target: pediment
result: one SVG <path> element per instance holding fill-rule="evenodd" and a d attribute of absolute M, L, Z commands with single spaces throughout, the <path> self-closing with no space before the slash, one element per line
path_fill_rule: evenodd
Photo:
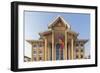
<path fill-rule="evenodd" d="M 66 29 L 71 27 L 70 26 L 61 16 L 58 17 L 47 27 L 52 29 L 55 28 L 61 28 L 59 27 L 63 28 L 62 27 Z"/>

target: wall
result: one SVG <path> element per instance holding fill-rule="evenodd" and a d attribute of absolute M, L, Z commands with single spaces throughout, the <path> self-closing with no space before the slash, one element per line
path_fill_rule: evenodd
<path fill-rule="evenodd" d="M 14 0 L 0 0 L 0 73 L 11 73 L 10 69 L 9 71 L 10 67 L 10 44 L 11 46 L 10 41 L 10 33 L 11 35 L 10 28 L 11 30 L 10 23 L 11 16 L 10 11 L 10 2 Z M 99 8 L 97 9 L 100 9 L 100 5 L 99 6 L 100 1 L 98 0 L 20 0 L 23 1 L 32 1 L 43 2 L 56 3 L 60 3 L 64 4 L 62 3 L 68 4 L 66 3 L 70 4 L 74 4 L 89 5 L 97 5 Z M 42 71 L 40 72 L 42 73 L 46 72 L 51 73 L 51 72 L 53 73 L 58 72 L 61 73 L 59 72 L 67 73 L 65 72 L 70 73 L 81 73 L 79 72 L 84 73 L 85 73 L 89 72 L 87 73 L 93 72 L 97 73 L 100 72 L 99 67 L 100 69 L 100 66 L 96 67 L 86 68 L 82 68 L 66 69 L 55 70 L 51 70 L 47 71 L 49 70 Z M 36 71 L 34 71 L 38 73 L 41 71 Z M 100 34 L 97 36 L 100 37 Z M 100 61 L 100 57 L 99 56 L 99 61 Z M 99 47 L 98 50 L 99 51 L 100 51 Z M 100 11 L 100 10 L 99 10 L 98 14 Z M 97 30 L 100 31 L 100 29 Z M 32 73 L 32 71 L 29 72 Z M 99 13 L 98 16 L 100 15 Z M 100 53 L 98 54 L 99 55 L 100 55 Z M 100 26 L 99 24 L 98 26 Z M 98 43 L 100 43 L 99 41 Z M 100 62 L 98 63 L 100 64 Z M 99 20 L 99 17 L 98 18 Z"/>

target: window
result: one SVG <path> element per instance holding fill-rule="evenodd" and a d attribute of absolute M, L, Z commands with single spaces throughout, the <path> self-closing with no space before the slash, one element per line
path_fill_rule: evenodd
<path fill-rule="evenodd" d="M 80 44 L 81 47 L 83 47 L 83 44 Z"/>
<path fill-rule="evenodd" d="M 78 49 L 76 49 L 76 52 L 78 52 Z"/>
<path fill-rule="evenodd" d="M 76 46 L 79 46 L 77 43 Z"/>
<path fill-rule="evenodd" d="M 42 60 L 42 57 L 39 57 L 39 60 Z"/>
<path fill-rule="evenodd" d="M 76 55 L 76 59 L 80 58 L 78 56 L 78 55 Z"/>
<path fill-rule="evenodd" d="M 34 57 L 34 61 L 36 61 L 36 57 Z"/>
<path fill-rule="evenodd" d="M 33 51 L 33 54 L 36 54 L 36 51 Z"/>
<path fill-rule="evenodd" d="M 41 54 L 42 52 L 40 49 L 39 53 Z"/>
<path fill-rule="evenodd" d="M 83 49 L 81 49 L 81 52 L 83 52 Z"/>
<path fill-rule="evenodd" d="M 40 52 L 41 53 L 42 53 L 41 49 Z"/>
<path fill-rule="evenodd" d="M 36 45 L 33 45 L 34 48 L 36 48 Z"/>
<path fill-rule="evenodd" d="M 42 47 L 42 45 L 39 45 L 39 47 Z"/>
<path fill-rule="evenodd" d="M 83 58 L 83 55 L 81 55 L 81 58 Z"/>
<path fill-rule="evenodd" d="M 39 45 L 39 49 L 42 50 L 43 49 L 43 45 Z"/>
<path fill-rule="evenodd" d="M 36 49 L 37 47 L 37 45 L 33 45 L 33 49 Z"/>

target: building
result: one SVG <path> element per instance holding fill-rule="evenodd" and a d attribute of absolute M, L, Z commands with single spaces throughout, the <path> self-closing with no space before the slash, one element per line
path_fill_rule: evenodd
<path fill-rule="evenodd" d="M 80 34 L 71 30 L 71 26 L 60 16 L 58 16 L 53 22 L 48 25 L 48 31 L 42 32 L 39 33 L 40 37 L 40 39 L 38 40 L 25 40 L 28 42 L 32 45 L 32 55 L 31 57 L 32 61 L 41 61 L 56 60 L 67 60 L 80 59 L 84 59 L 85 47 L 84 48 L 85 43 L 89 40 L 83 39 L 78 39 L 78 35 Z"/>

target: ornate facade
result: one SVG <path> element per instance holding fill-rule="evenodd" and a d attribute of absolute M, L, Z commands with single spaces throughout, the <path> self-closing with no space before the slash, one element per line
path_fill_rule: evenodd
<path fill-rule="evenodd" d="M 80 33 L 75 32 L 71 30 L 71 26 L 61 17 L 60 16 L 56 18 L 53 22 L 48 25 L 48 31 L 42 32 L 39 33 L 40 37 L 40 39 L 38 40 L 25 40 L 28 42 L 32 45 L 32 51 L 31 56 L 32 54 L 31 59 L 33 61 L 41 61 L 56 60 L 67 60 L 80 59 L 84 59 L 85 47 L 84 48 L 85 43 L 89 40 L 83 39 L 79 39 L 77 38 L 79 34 Z"/>

